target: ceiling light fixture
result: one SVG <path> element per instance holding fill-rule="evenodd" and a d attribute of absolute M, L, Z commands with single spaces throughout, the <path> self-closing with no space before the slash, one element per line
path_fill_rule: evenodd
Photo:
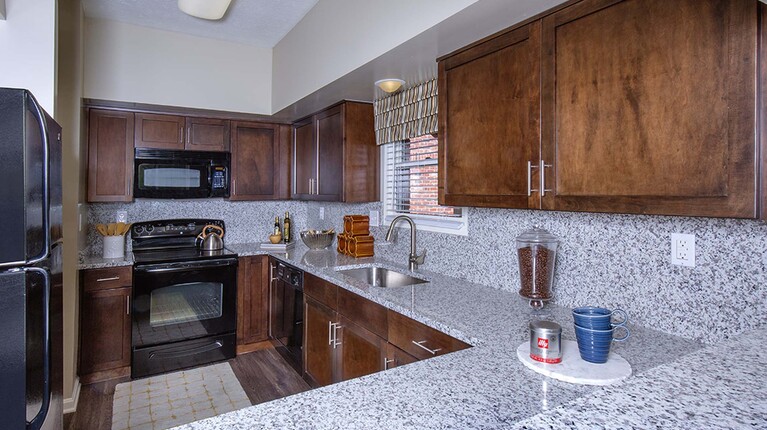
<path fill-rule="evenodd" d="M 222 18 L 226 12 L 232 0 L 178 0 L 178 8 L 186 14 L 199 18 L 210 20 L 218 20 Z"/>
<path fill-rule="evenodd" d="M 384 79 L 376 81 L 375 84 L 377 86 L 382 90 L 388 93 L 392 93 L 398 90 L 406 82 L 401 79 L 397 79 L 391 78 L 393 79 Z"/>

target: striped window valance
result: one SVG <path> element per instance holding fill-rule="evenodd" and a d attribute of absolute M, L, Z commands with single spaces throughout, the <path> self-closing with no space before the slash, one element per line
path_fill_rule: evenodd
<path fill-rule="evenodd" d="M 437 115 L 438 101 L 437 95 L 438 87 L 436 78 L 408 87 L 398 93 L 374 100 L 376 141 L 378 145 L 405 140 L 432 133 L 436 133 L 438 129 L 438 119 Z"/>

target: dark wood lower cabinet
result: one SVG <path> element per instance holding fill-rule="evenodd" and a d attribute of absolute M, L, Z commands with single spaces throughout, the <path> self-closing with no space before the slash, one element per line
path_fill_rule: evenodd
<path fill-rule="evenodd" d="M 337 349 L 336 356 L 338 381 L 343 381 L 367 375 L 384 370 L 384 361 L 386 357 L 386 341 L 380 337 L 356 324 L 347 318 L 340 316 L 340 326 L 337 332 Z"/>
<path fill-rule="evenodd" d="M 304 284 L 305 299 L 304 316 L 304 378 L 314 388 L 367 375 L 469 347 L 469 345 L 353 293 L 307 273 Z M 432 348 L 433 353 L 428 352 Z"/>
<path fill-rule="evenodd" d="M 131 362 L 131 322 L 130 307 L 131 287 L 121 287 L 84 292 L 81 302 L 79 372 L 81 383 L 89 383 L 128 375 Z"/>
<path fill-rule="evenodd" d="M 384 370 L 387 370 L 396 367 L 416 362 L 419 360 L 415 357 L 398 348 L 390 343 L 386 343 L 386 356 L 384 366 Z"/>
<path fill-rule="evenodd" d="M 252 256 L 239 258 L 237 288 L 237 354 L 248 352 L 259 348 L 259 342 L 268 340 L 268 324 L 269 302 L 268 294 L 269 268 L 267 256 Z"/>
<path fill-rule="evenodd" d="M 336 312 L 305 295 L 304 328 L 304 363 L 305 377 L 308 383 L 314 387 L 328 385 L 334 382 L 334 351 L 331 341 L 332 331 L 335 327 L 331 325 L 335 322 Z"/>

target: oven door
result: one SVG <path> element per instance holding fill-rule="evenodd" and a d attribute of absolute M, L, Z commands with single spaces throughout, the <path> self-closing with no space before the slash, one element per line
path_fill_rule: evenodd
<path fill-rule="evenodd" d="M 133 277 L 132 328 L 132 345 L 134 349 L 235 332 L 236 326 L 236 282 L 237 258 L 228 258 L 193 262 L 140 265 L 134 266 Z"/>
<path fill-rule="evenodd" d="M 212 188 L 210 176 L 210 162 L 205 160 L 173 159 L 161 159 L 157 158 L 143 159 L 137 157 L 135 161 L 134 190 L 134 197 L 141 198 L 167 198 L 174 199 L 203 198 L 210 197 Z"/>

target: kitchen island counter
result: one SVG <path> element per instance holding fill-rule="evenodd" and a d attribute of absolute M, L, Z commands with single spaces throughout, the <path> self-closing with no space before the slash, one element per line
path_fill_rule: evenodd
<path fill-rule="evenodd" d="M 565 412 L 588 414 L 591 402 L 600 405 L 617 392 L 635 400 L 634 408 L 646 403 L 649 411 L 654 414 L 652 389 L 661 395 L 668 386 L 680 390 L 680 403 L 684 404 L 686 391 L 691 402 L 697 398 L 697 390 L 706 391 L 706 387 L 695 386 L 675 377 L 674 369 L 686 360 L 717 355 L 725 350 L 715 346 L 702 349 L 701 343 L 630 324 L 632 334 L 629 341 L 615 346 L 614 350 L 632 363 L 634 377 L 611 387 L 592 387 L 559 382 L 528 370 L 516 358 L 516 347 L 528 339 L 527 324 L 534 313 L 525 301 L 515 294 L 426 271 L 417 271 L 413 275 L 429 279 L 429 283 L 390 289 L 373 287 L 339 273 L 337 269 L 363 266 L 372 264 L 407 272 L 404 266 L 374 257 L 359 259 L 342 256 L 331 250 L 313 252 L 298 244 L 288 253 L 267 253 L 281 260 L 472 344 L 472 348 L 302 393 L 186 425 L 183 429 L 248 428 L 501 428 L 516 426 L 536 428 L 552 425 L 573 426 Z M 696 363 L 700 374 L 723 378 L 720 389 L 725 392 L 744 377 L 752 377 L 764 385 L 764 378 L 743 374 L 744 368 L 732 367 L 732 378 L 726 378 L 727 372 L 717 366 L 711 373 L 700 363 Z M 561 323 L 564 339 L 575 339 L 569 309 L 548 304 L 542 315 Z M 227 245 L 242 256 L 265 254 L 256 244 Z M 589 426 L 620 426 L 625 415 L 615 410 L 612 415 L 616 421 L 592 422 Z M 730 410 L 726 406 L 706 405 L 710 416 L 727 417 Z M 648 396 L 647 402 L 634 395 L 637 385 L 648 384 L 641 393 Z M 684 426 L 682 413 L 677 421 L 670 419 L 667 424 Z M 679 350 L 689 354 L 680 359 Z"/>

